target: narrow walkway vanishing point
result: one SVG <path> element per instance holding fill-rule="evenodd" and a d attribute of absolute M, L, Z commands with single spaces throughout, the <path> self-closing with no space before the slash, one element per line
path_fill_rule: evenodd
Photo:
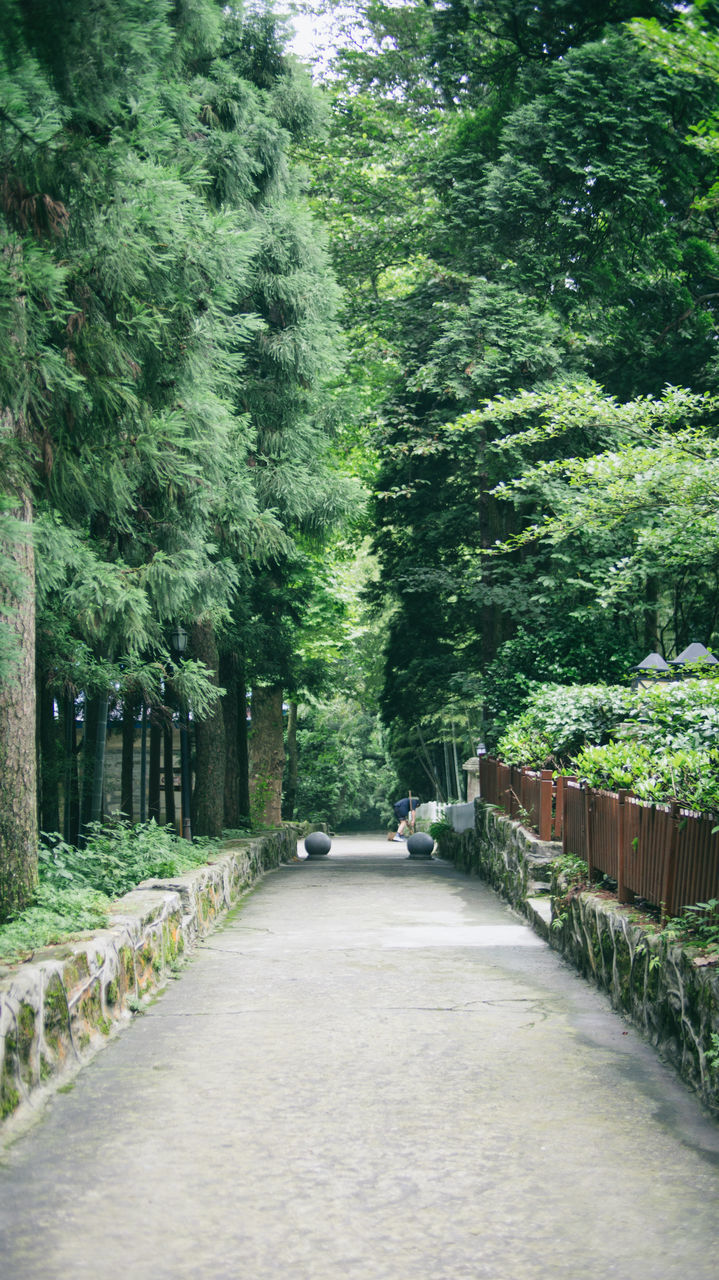
<path fill-rule="evenodd" d="M 4 1151 L 0 1168 L 0 1269 L 4 1280 L 444 1280 L 716 1280 L 719 1191 L 719 1131 L 654 1052 L 491 891 L 439 860 L 415 861 L 377 837 L 335 840 L 328 859 L 296 862 L 270 874 L 200 949 L 179 980 L 81 1073 L 72 1091 L 55 1097 L 39 1123 Z"/>

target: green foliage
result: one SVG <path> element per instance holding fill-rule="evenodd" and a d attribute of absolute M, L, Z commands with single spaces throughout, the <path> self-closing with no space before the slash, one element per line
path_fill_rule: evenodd
<path fill-rule="evenodd" d="M 497 754 L 508 763 L 538 767 L 552 766 L 579 777 L 594 787 L 612 790 L 628 789 L 644 800 L 659 802 L 673 800 L 699 811 L 719 811 L 719 750 L 716 746 L 716 728 L 719 717 L 719 682 L 708 679 L 688 679 L 677 682 L 660 682 L 635 690 L 614 686 L 542 686 L 531 694 L 525 710 L 511 723 L 497 744 Z"/>
<path fill-rule="evenodd" d="M 268 800 L 272 789 L 271 779 L 267 777 L 258 777 L 255 781 L 250 804 L 250 825 L 253 830 L 264 830 L 264 817 Z"/>
<path fill-rule="evenodd" d="M 348 293 L 347 318 L 362 355 L 350 369 L 378 463 L 365 469 L 374 486 L 375 545 L 382 571 L 374 595 L 387 617 L 383 717 L 391 728 L 393 755 L 405 765 L 417 724 L 441 751 L 445 707 L 463 696 L 475 721 L 484 703 L 484 737 L 495 741 L 538 682 L 617 680 L 648 647 L 682 648 L 695 633 L 710 641 L 719 600 L 710 435 L 714 410 L 705 404 L 707 431 L 690 461 L 699 404 L 676 390 L 658 401 L 667 379 L 704 391 L 717 385 L 714 310 L 719 267 L 710 217 L 696 200 L 715 180 L 708 157 L 687 139 L 716 103 L 716 85 L 696 80 L 686 58 L 669 73 L 638 46 L 622 24 L 634 17 L 654 18 L 670 33 L 680 28 L 670 3 L 557 4 L 391 5 L 370 1 L 353 5 L 330 96 L 330 139 L 321 155 L 307 158 L 315 180 L 312 197 L 335 237 L 335 261 Z M 566 514 L 566 536 L 552 540 L 551 521 Z M 556 431 L 545 430 L 547 404 L 554 403 Z M 497 543 L 508 549 L 504 559 L 481 556 Z M 603 492 L 601 517 L 587 508 Z"/>
<path fill-rule="evenodd" d="M 635 739 L 655 750 L 669 745 L 672 749 L 709 750 L 715 746 L 719 737 L 719 682 L 715 679 L 701 679 L 691 678 L 673 682 L 657 681 L 636 691 L 631 700 L 627 729 Z"/>
<path fill-rule="evenodd" d="M 586 746 L 572 761 L 572 769 L 592 785 L 609 789 L 628 788 L 643 799 L 655 801 L 675 800 L 695 810 L 719 812 L 719 751 L 716 746 L 719 717 L 719 684 L 714 680 L 687 679 L 680 682 L 657 682 L 630 695 L 626 718 L 616 729 L 617 740 L 604 746 Z"/>
<path fill-rule="evenodd" d="M 669 388 L 661 399 L 639 399 L 623 405 L 597 394 L 597 388 L 580 387 L 521 397 L 492 407 L 488 415 L 518 413 L 531 425 L 504 438 L 500 446 L 506 454 L 576 431 L 581 415 L 596 428 L 601 422 L 606 448 L 579 456 L 525 463 L 512 480 L 497 487 L 495 493 L 533 511 L 531 522 L 506 545 L 512 548 L 533 544 L 580 573 L 587 601 L 604 612 L 639 618 L 655 613 L 660 627 L 673 628 L 678 649 L 692 631 L 711 636 L 716 620 L 716 587 L 719 557 L 713 496 L 719 459 L 715 437 L 717 400 Z M 647 581 L 662 583 L 647 600 Z"/>
<path fill-rule="evenodd" d="M 383 827 L 391 811 L 391 805 L 397 794 L 397 780 L 388 756 L 383 732 L 377 716 L 365 710 L 355 700 L 338 697 L 325 704 L 304 705 L 300 708 L 297 735 L 299 766 L 297 801 L 297 816 L 301 819 L 324 821 L 336 828 L 356 823 L 362 826 Z"/>
<path fill-rule="evenodd" d="M 18 568 L 17 562 L 13 557 L 13 549 L 21 547 L 32 537 L 32 531 L 26 523 L 18 519 L 14 511 L 15 504 L 11 498 L 0 494 L 0 680 L 11 678 L 18 658 L 17 647 L 12 630 L 11 621 L 17 605 L 28 589 L 28 585 Z"/>
<path fill-rule="evenodd" d="M 560 766 L 569 762 L 585 743 L 595 744 L 606 742 L 626 715 L 633 697 L 629 690 L 608 685 L 542 686 L 532 694 L 525 710 L 507 730 L 497 744 L 497 754 L 508 763 L 536 767 Z"/>
<path fill-rule="evenodd" d="M 555 859 L 552 865 L 552 921 L 551 928 L 556 931 L 560 931 L 568 921 L 571 900 L 589 886 L 589 875 L 587 863 L 576 855 L 566 854 Z"/>
<path fill-rule="evenodd" d="M 0 928 L 0 956 L 7 960 L 21 958 L 28 953 L 68 937 L 106 926 L 110 904 L 145 879 L 171 877 L 207 861 L 209 847 L 207 843 L 189 843 L 152 822 L 131 827 L 123 822 L 108 827 L 94 823 L 86 845 L 80 850 L 57 839 L 50 839 L 39 849 L 39 880 L 33 905 Z"/>
<path fill-rule="evenodd" d="M 312 218 L 290 147 L 307 148 L 321 126 L 322 110 L 309 78 L 286 52 L 287 26 L 267 7 L 242 11 L 202 0 L 172 6 L 163 0 L 6 1 L 0 40 L 0 494 L 25 486 L 37 516 L 35 545 L 40 679 L 46 692 L 189 705 L 197 722 L 211 714 L 222 694 L 214 674 L 190 657 L 175 664 L 168 643 L 173 623 L 200 621 L 221 636 L 251 678 L 271 669 L 290 682 L 300 606 L 282 590 L 306 556 L 303 540 L 321 541 L 362 498 L 337 470 L 335 389 L 343 360 L 336 316 L 340 298 L 322 234 Z M 0 588 L 17 591 L 0 547 Z M 0 538 L 15 534 L 2 508 Z"/>
<path fill-rule="evenodd" d="M 719 82 L 719 41 L 716 30 L 716 10 L 712 0 L 697 0 L 694 4 L 683 6 L 675 14 L 671 27 L 665 28 L 655 19 L 638 19 L 630 24 L 630 31 L 659 65 L 671 75 L 683 74 L 691 76 L 713 89 Z M 719 115 L 715 109 L 693 127 L 689 140 L 708 155 L 715 156 L 719 147 Z M 715 207 L 719 196 L 719 184 L 715 181 L 709 191 L 697 201 L 700 208 Z"/>
<path fill-rule="evenodd" d="M 208 850 L 206 843 L 189 843 L 179 838 L 171 828 L 160 828 L 154 821 L 132 826 L 122 821 L 111 825 L 90 824 L 87 842 L 81 850 L 60 841 L 50 842 L 41 847 L 39 855 L 41 882 L 48 886 L 62 887 L 65 882 L 80 884 L 103 894 L 110 900 L 121 896 L 143 880 L 152 877 L 170 877 L 206 862 Z"/>
<path fill-rule="evenodd" d="M 670 918 L 666 923 L 661 934 L 662 939 L 669 945 L 676 943 L 683 946 L 697 949 L 705 954 L 714 955 L 719 954 L 719 899 L 711 899 L 707 902 L 696 903 L 685 908 L 681 916 Z"/>
<path fill-rule="evenodd" d="M 429 824 L 428 832 L 434 840 L 439 842 L 443 836 L 448 837 L 454 835 L 454 828 L 451 822 L 447 818 L 443 817 L 442 818 Z"/>
<path fill-rule="evenodd" d="M 577 617 L 549 618 L 539 634 L 520 624 L 514 636 L 500 645 L 494 658 L 485 667 L 473 688 L 467 688 L 467 694 L 482 705 L 485 721 L 484 739 L 490 751 L 494 751 L 500 738 L 518 718 L 539 686 L 596 684 L 600 681 L 619 682 L 635 661 L 635 651 L 616 626 L 616 620 L 595 614 L 590 627 Z M 547 593 L 547 584 L 537 584 L 537 589 Z M 543 748 L 538 744 L 536 759 Z M 527 582 L 527 595 L 532 589 Z"/>
<path fill-rule="evenodd" d="M 109 902 L 105 896 L 84 886 L 61 888 L 54 886 L 47 887 L 41 882 L 36 890 L 35 903 L 10 922 L 0 927 L 0 957 L 7 961 L 25 958 L 27 954 L 77 934 L 106 927 Z"/>
<path fill-rule="evenodd" d="M 612 790 L 626 788 L 644 800 L 658 802 L 674 800 L 694 810 L 705 811 L 719 811 L 719 750 L 671 749 L 671 746 L 651 747 L 641 741 L 620 741 L 601 746 L 588 746 L 579 751 L 571 763 L 571 769 L 591 786 Z"/>

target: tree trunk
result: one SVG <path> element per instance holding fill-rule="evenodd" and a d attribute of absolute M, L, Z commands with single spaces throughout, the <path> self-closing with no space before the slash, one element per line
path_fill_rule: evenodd
<path fill-rule="evenodd" d="M 291 821 L 294 816 L 297 792 L 298 768 L 297 737 L 297 714 L 298 710 L 296 701 L 290 701 L 289 706 L 287 732 L 288 782 L 287 791 L 283 801 L 283 812 L 286 819 Z"/>
<path fill-rule="evenodd" d="M 58 737 L 58 726 L 55 719 L 53 694 L 46 684 L 44 671 L 38 668 L 36 689 L 38 730 L 37 736 L 38 752 L 38 817 L 40 829 L 43 833 L 60 833 L 59 784 L 60 756 Z"/>
<path fill-rule="evenodd" d="M 139 813 L 140 823 L 144 824 L 147 820 L 147 706 L 143 696 L 141 711 L 141 736 Z"/>
<path fill-rule="evenodd" d="M 127 694 L 123 702 L 122 741 L 121 780 L 121 813 L 131 824 L 134 819 L 134 760 L 135 720 L 137 705 L 137 699 Z"/>
<path fill-rule="evenodd" d="M 165 725 L 163 730 L 164 750 L 165 798 L 165 824 L 174 826 L 176 822 L 175 803 L 173 740 L 173 725 L 171 719 L 169 723 Z"/>
<path fill-rule="evenodd" d="M 103 818 L 104 800 L 104 777 L 107 724 L 108 694 L 100 694 L 86 700 L 85 709 L 85 728 L 83 748 L 83 774 L 82 779 L 80 828 L 81 844 L 85 841 L 87 824 L 101 822 Z"/>
<path fill-rule="evenodd" d="M 94 753 L 94 765 L 91 818 L 92 822 L 103 822 L 105 814 L 105 768 L 107 737 L 108 694 L 98 697 L 98 704 Z"/>
<path fill-rule="evenodd" d="M 238 733 L 238 767 L 239 789 L 239 808 L 241 823 L 249 823 L 251 819 L 250 788 L 249 777 L 249 744 L 247 710 L 247 691 L 244 666 L 240 664 L 237 683 L 238 719 L 237 727 Z"/>
<path fill-rule="evenodd" d="M 8 607 L 7 624 L 17 640 L 19 650 L 17 663 L 0 684 L 0 919 L 23 909 L 31 900 L 37 877 L 37 787 L 35 733 L 36 726 L 35 651 L 35 589 L 34 550 L 29 537 L 27 542 L 11 542 L 2 549 L 13 562 L 26 587 L 19 601 L 6 598 L 1 602 Z M 28 497 L 24 494 L 14 516 L 26 524 L 31 533 L 32 507 Z"/>
<path fill-rule="evenodd" d="M 180 758 L 181 770 L 181 834 L 184 839 L 192 840 L 192 821 L 191 817 L 192 797 L 192 772 L 190 756 L 190 730 L 188 713 L 185 709 L 181 709 L 179 715 Z"/>
<path fill-rule="evenodd" d="M 70 844 L 76 844 L 79 836 L 79 798 L 78 753 L 75 700 L 73 694 L 68 691 L 63 698 L 64 778 L 63 839 Z"/>
<path fill-rule="evenodd" d="M 250 787 L 251 809 L 253 825 L 278 827 L 282 820 L 281 808 L 282 784 L 285 756 L 283 737 L 282 704 L 282 686 L 276 685 L 270 687 L 254 686 L 252 693 L 252 719 L 250 737 Z"/>
<path fill-rule="evenodd" d="M 225 779 L 225 730 L 222 707 L 216 704 L 214 710 L 207 713 L 203 719 L 195 719 L 196 776 L 193 809 L 193 831 L 195 835 L 220 836 L 223 829 Z M 219 659 L 214 629 L 210 622 L 194 623 L 191 634 L 192 652 L 195 658 L 204 662 L 212 673 L 213 683 L 218 684 Z"/>
<path fill-rule="evenodd" d="M 160 786 L 162 739 L 162 726 L 159 716 L 160 712 L 154 711 L 151 716 L 150 728 L 149 772 L 148 787 L 148 817 L 150 821 L 154 820 L 158 825 L 160 822 L 160 800 L 161 790 Z"/>
<path fill-rule="evenodd" d="M 239 730 L 240 704 L 238 687 L 239 663 L 235 653 L 230 652 L 220 655 L 219 675 L 220 683 L 227 690 L 222 702 L 225 739 L 224 827 L 231 830 L 240 827 L 242 820 L 240 810 L 240 772 L 239 755 L 240 747 Z"/>

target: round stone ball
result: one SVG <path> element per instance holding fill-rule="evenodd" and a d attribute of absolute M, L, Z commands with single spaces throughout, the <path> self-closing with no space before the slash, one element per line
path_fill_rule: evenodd
<path fill-rule="evenodd" d="M 329 853 L 331 846 L 331 841 L 328 835 L 320 830 L 307 835 L 304 840 L 304 846 L 309 858 L 322 857 Z"/>
<path fill-rule="evenodd" d="M 416 832 L 409 837 L 407 841 L 407 847 L 410 858 L 421 858 L 426 859 L 431 858 L 434 847 L 434 840 L 428 833 L 422 832 Z"/>

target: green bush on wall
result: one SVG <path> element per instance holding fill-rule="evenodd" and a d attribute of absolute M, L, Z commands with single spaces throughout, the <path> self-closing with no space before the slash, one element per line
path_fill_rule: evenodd
<path fill-rule="evenodd" d="M 644 799 L 657 802 L 674 799 L 696 810 L 719 810 L 719 679 L 686 679 L 632 690 L 618 686 L 544 686 L 534 695 L 525 711 L 509 726 L 498 745 L 497 755 L 509 764 L 555 768 L 575 774 L 593 786 L 615 790 L 625 787 Z"/>

